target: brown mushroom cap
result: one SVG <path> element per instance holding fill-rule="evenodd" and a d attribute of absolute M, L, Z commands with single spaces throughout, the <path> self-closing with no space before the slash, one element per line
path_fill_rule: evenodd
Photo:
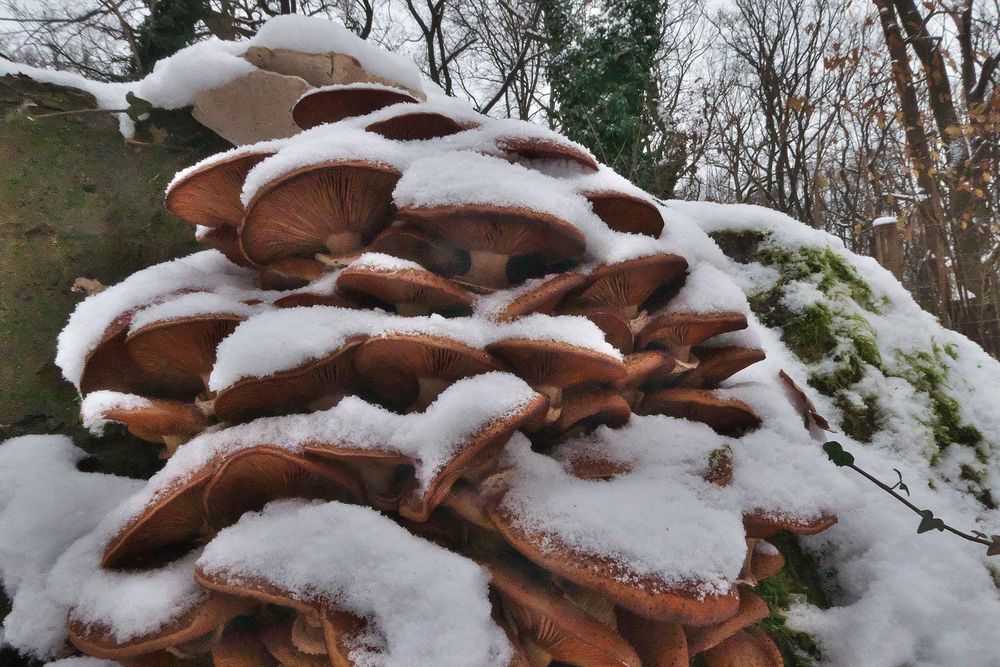
<path fill-rule="evenodd" d="M 246 257 L 240 244 L 237 228 L 228 224 L 209 229 L 202 234 L 196 235 L 197 240 L 219 251 L 228 259 L 235 264 L 246 267 L 252 267 L 253 263 Z"/>
<path fill-rule="evenodd" d="M 606 341 L 624 354 L 632 352 L 634 347 L 633 338 L 633 331 L 628 318 L 620 308 L 612 307 L 591 308 L 584 311 L 576 311 L 569 309 L 562 309 L 562 314 L 579 314 L 590 320 L 604 333 Z"/>
<path fill-rule="evenodd" d="M 475 433 L 461 446 L 456 448 L 451 458 L 437 472 L 434 478 L 423 491 L 418 488 L 415 480 L 407 487 L 399 506 L 400 515 L 415 521 L 426 521 L 430 514 L 449 492 L 459 477 L 469 471 L 473 471 L 494 460 L 500 453 L 514 432 L 528 422 L 544 414 L 547 408 L 547 401 L 543 396 L 538 395 L 518 409 L 484 426 Z"/>
<path fill-rule="evenodd" d="M 617 232 L 634 233 L 659 238 L 664 226 L 664 221 L 657 207 L 650 201 L 620 192 L 610 191 L 583 193 L 590 202 L 596 215 L 609 227 Z"/>
<path fill-rule="evenodd" d="M 148 403 L 138 407 L 113 407 L 104 411 L 101 415 L 103 419 L 124 424 L 131 433 L 143 440 L 159 444 L 168 444 L 164 439 L 180 438 L 185 441 L 202 431 L 209 425 L 204 413 L 193 404 L 183 402 L 158 399 L 146 399 Z"/>
<path fill-rule="evenodd" d="M 689 348 L 717 335 L 728 332 L 745 329 L 747 324 L 746 316 L 741 313 L 730 312 L 720 313 L 671 313 L 654 316 L 636 336 L 636 349 L 645 349 L 653 346 L 666 349 Z"/>
<path fill-rule="evenodd" d="M 302 652 L 295 644 L 293 640 L 293 632 L 294 622 L 292 618 L 273 620 L 263 628 L 258 633 L 266 649 L 278 662 L 283 667 L 328 667 L 330 662 L 326 654 L 315 655 Z"/>
<path fill-rule="evenodd" d="M 640 306 L 657 291 L 669 285 L 680 283 L 689 264 L 683 257 L 665 253 L 635 258 L 616 263 L 599 266 L 587 276 L 587 286 L 567 299 L 567 308 L 574 311 L 585 311 L 590 309 L 612 307 L 621 309 L 630 320 L 636 315 Z"/>
<path fill-rule="evenodd" d="M 166 193 L 165 205 L 170 212 L 193 225 L 201 225 L 207 227 L 238 226 L 243 214 L 243 206 L 240 197 L 245 178 L 251 169 L 263 160 L 273 155 L 273 151 L 243 153 L 205 166 L 190 173 L 171 187 Z"/>
<path fill-rule="evenodd" d="M 583 275 L 575 272 L 564 272 L 552 276 L 523 292 L 508 304 L 493 317 L 494 321 L 505 322 L 533 313 L 552 314 L 556 306 L 569 292 L 582 286 L 586 280 Z"/>
<path fill-rule="evenodd" d="M 622 635 L 636 650 L 644 667 L 689 667 L 689 655 L 686 636 L 682 627 L 678 624 L 655 621 L 642 617 L 620 608 L 617 613 L 617 628 Z"/>
<path fill-rule="evenodd" d="M 213 313 L 151 322 L 128 334 L 125 343 L 126 349 L 143 372 L 156 379 L 159 384 L 170 387 L 172 394 L 194 396 L 204 389 L 216 359 L 216 349 L 221 341 L 230 334 L 245 317 L 237 314 Z"/>
<path fill-rule="evenodd" d="M 553 535 L 531 532 L 523 527 L 499 504 L 490 510 L 490 516 L 498 530 L 511 545 L 530 560 L 551 572 L 583 587 L 600 593 L 619 606 L 649 619 L 700 626 L 719 622 L 735 613 L 738 607 L 738 596 L 735 590 L 725 595 L 705 594 L 692 587 L 670 585 L 658 580 L 642 576 L 629 576 L 626 582 L 621 579 L 622 564 L 611 558 L 586 554 L 567 545 Z"/>
<path fill-rule="evenodd" d="M 365 130 L 382 136 L 388 139 L 400 141 L 424 140 L 438 138 L 455 134 L 470 128 L 441 113 L 416 111 L 408 113 L 401 113 L 385 120 L 366 125 Z"/>
<path fill-rule="evenodd" d="M 390 223 L 393 210 L 391 194 L 400 175 L 396 169 L 378 163 L 359 161 L 331 161 L 306 166 L 274 179 L 259 190 L 247 206 L 240 228 L 241 243 L 246 256 L 256 264 L 265 265 L 287 257 L 312 257 L 317 253 L 328 253 L 336 257 L 358 252 Z"/>
<path fill-rule="evenodd" d="M 741 587 L 739 592 L 740 601 L 737 613 L 722 622 L 709 626 L 687 629 L 688 651 L 693 655 L 712 648 L 737 632 L 767 617 L 769 613 L 768 607 L 764 600 L 755 594 L 747 587 Z"/>
<path fill-rule="evenodd" d="M 277 662 L 266 649 L 255 631 L 250 629 L 244 629 L 233 623 L 226 627 L 219 639 L 211 647 L 213 667 L 277 667 Z"/>
<path fill-rule="evenodd" d="M 721 382 L 751 365 L 765 359 L 765 352 L 760 349 L 737 347 L 721 347 L 705 348 L 696 348 L 695 354 L 698 358 L 698 365 L 679 378 L 678 386 L 692 388 L 708 388 L 717 387 Z"/>
<path fill-rule="evenodd" d="M 725 434 L 739 434 L 749 429 L 756 428 L 761 424 L 761 420 L 748 404 L 734 399 L 724 399 L 707 390 L 676 388 L 666 388 L 645 395 L 636 409 L 636 413 L 642 415 L 660 414 L 705 423 L 717 432 Z"/>
<path fill-rule="evenodd" d="M 487 345 L 487 351 L 504 361 L 523 379 L 532 385 L 567 387 L 585 383 L 612 384 L 624 379 L 626 373 L 623 361 L 598 351 L 564 342 L 540 339 L 508 338 Z"/>
<path fill-rule="evenodd" d="M 837 515 L 826 513 L 821 513 L 811 518 L 803 518 L 770 512 L 758 511 L 744 514 L 743 519 L 744 527 L 748 538 L 768 538 L 783 530 L 800 535 L 812 535 L 822 532 L 837 523 Z"/>
<path fill-rule="evenodd" d="M 125 343 L 129 327 L 134 311 L 131 310 L 118 316 L 106 329 L 94 349 L 87 355 L 79 384 L 80 394 L 85 395 L 96 390 L 107 390 L 144 395 L 159 393 L 152 390 L 150 381 L 128 352 Z"/>
<path fill-rule="evenodd" d="M 142 512 L 123 526 L 106 547 L 101 562 L 102 567 L 115 569 L 147 567 L 167 562 L 192 548 L 203 532 L 204 520 L 203 492 L 209 481 L 213 471 L 209 468 L 202 468 L 195 474 L 159 494 Z"/>
<path fill-rule="evenodd" d="M 354 363 L 354 354 L 362 339 L 353 339 L 345 342 L 342 346 L 323 357 L 299 367 L 261 378 L 253 377 L 245 378 L 219 392 L 214 401 L 214 412 L 220 421 L 239 422 L 260 416 L 285 414 L 324 409 L 334 406 L 344 395 L 354 394 L 359 382 Z"/>
<path fill-rule="evenodd" d="M 360 346 L 355 357 L 356 368 L 368 385 L 385 405 L 397 411 L 423 411 L 445 389 L 459 379 L 500 369 L 499 364 L 487 353 L 455 340 L 438 336 L 397 334 L 371 338 Z"/>
<path fill-rule="evenodd" d="M 204 502 L 206 522 L 215 529 L 221 529 L 234 523 L 246 512 L 259 510 L 272 500 L 290 498 L 336 500 L 344 502 L 358 502 L 364 498 L 364 490 L 360 478 L 345 467 L 329 462 L 312 461 L 276 447 L 258 446 L 239 452 L 225 461 L 204 490 Z"/>
<path fill-rule="evenodd" d="M 750 631 L 739 631 L 715 647 L 702 654 L 706 667 L 780 667 L 784 664 L 780 651 L 771 639 L 761 631 L 754 629 Z"/>
<path fill-rule="evenodd" d="M 626 376 L 616 385 L 623 398 L 634 408 L 640 404 L 645 392 L 660 384 L 674 373 L 678 366 L 676 361 L 672 355 L 666 352 L 653 350 L 628 354 L 625 359 Z"/>
<path fill-rule="evenodd" d="M 393 306 L 399 315 L 426 315 L 432 313 L 447 315 L 471 314 L 473 302 L 472 295 L 449 281 L 427 270 L 411 268 L 387 271 L 365 266 L 350 266 L 341 271 L 337 279 L 337 286 L 349 296 L 359 294 Z"/>
<path fill-rule="evenodd" d="M 747 537 L 747 555 L 740 574 L 739 580 L 753 586 L 761 580 L 774 575 L 781 571 L 785 564 L 785 559 L 779 550 L 763 539 Z"/>
<path fill-rule="evenodd" d="M 565 437 L 567 434 L 590 431 L 601 425 L 617 428 L 627 423 L 631 415 L 630 404 L 614 390 L 600 389 L 576 388 L 563 392 L 561 411 L 557 419 L 534 434 L 537 438 L 550 439 Z"/>
<path fill-rule="evenodd" d="M 320 89 L 306 94 L 297 101 L 292 110 L 293 119 L 300 128 L 306 130 L 325 123 L 331 123 L 353 117 L 362 116 L 391 105 L 402 103 L 414 103 L 418 100 L 402 89 L 391 89 L 381 85 L 366 86 L 354 84 L 343 86 L 336 85 Z"/>
<path fill-rule="evenodd" d="M 273 290 L 283 290 L 300 288 L 321 277 L 328 271 L 327 266 L 315 259 L 296 257 L 288 257 L 271 263 L 261 268 L 260 273 L 261 288 Z"/>
<path fill-rule="evenodd" d="M 597 171 L 599 167 L 595 159 L 584 150 L 568 142 L 551 139 L 513 135 L 497 138 L 496 146 L 505 153 L 512 162 L 540 160 L 551 161 L 568 161 L 588 171 Z"/>
<path fill-rule="evenodd" d="M 210 593 L 204 599 L 177 618 L 156 631 L 122 642 L 117 641 L 106 626 L 96 623 L 84 623 L 72 618 L 68 624 L 69 641 L 80 651 L 90 656 L 111 660 L 126 660 L 174 646 L 204 636 L 250 608 L 248 601 L 224 594 Z"/>
<path fill-rule="evenodd" d="M 550 214 L 521 208 L 471 203 L 466 205 L 423 208 L 406 207 L 398 211 L 397 217 L 431 237 L 442 240 L 468 253 L 470 266 L 465 274 L 454 277 L 457 281 L 484 288 L 503 288 L 531 277 L 541 277 L 566 262 L 579 260 L 585 249 L 584 235 L 572 225 Z"/>
<path fill-rule="evenodd" d="M 466 273 L 469 269 L 470 263 L 467 254 L 449 243 L 437 241 L 414 227 L 397 223 L 386 229 L 374 239 L 367 249 L 372 252 L 378 252 L 408 260 L 414 261 L 435 274 L 447 277 Z"/>
<path fill-rule="evenodd" d="M 556 660 L 587 667 L 595 666 L 641 667 L 640 661 L 633 648 L 620 636 L 601 622 L 575 606 L 550 584 L 546 585 L 540 574 L 525 568 L 516 569 L 496 561 L 486 563 L 492 575 L 491 585 L 499 593 L 504 608 L 522 640 L 531 641 Z"/>

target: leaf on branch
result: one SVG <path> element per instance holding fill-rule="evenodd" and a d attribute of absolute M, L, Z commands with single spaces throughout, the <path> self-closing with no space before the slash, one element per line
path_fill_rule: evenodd
<path fill-rule="evenodd" d="M 854 464 L 854 459 L 853 455 L 843 449 L 842 445 L 836 441 L 828 441 L 822 447 L 832 462 L 839 467 L 850 466 Z"/>
<path fill-rule="evenodd" d="M 923 510 L 920 512 L 921 520 L 917 530 L 918 534 L 930 531 L 935 529 L 941 531 L 946 527 L 942 519 L 934 517 L 934 516 L 931 510 Z"/>
<path fill-rule="evenodd" d="M 991 538 L 991 543 L 988 548 L 987 552 L 987 556 L 991 556 L 1000 555 L 1000 535 L 992 535 Z"/>
<path fill-rule="evenodd" d="M 904 482 L 901 473 L 898 469 L 893 468 L 894 472 L 896 473 L 898 478 L 898 482 L 890 488 L 895 489 L 897 488 L 908 496 L 910 495 L 907 485 Z"/>
<path fill-rule="evenodd" d="M 149 101 L 139 97 L 130 91 L 126 93 L 126 100 L 129 106 L 126 112 L 129 117 L 133 122 L 137 122 L 150 113 L 154 109 L 153 105 Z"/>

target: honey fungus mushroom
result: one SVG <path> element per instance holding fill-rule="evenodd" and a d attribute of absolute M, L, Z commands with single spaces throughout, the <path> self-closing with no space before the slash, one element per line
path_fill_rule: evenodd
<path fill-rule="evenodd" d="M 307 130 L 322 124 L 331 123 L 358 116 L 363 116 L 382 108 L 401 103 L 414 103 L 418 101 L 412 94 L 399 88 L 376 83 L 353 83 L 351 84 L 335 84 L 318 88 L 308 92 L 299 99 L 292 108 L 292 115 L 295 122 L 300 128 Z"/>

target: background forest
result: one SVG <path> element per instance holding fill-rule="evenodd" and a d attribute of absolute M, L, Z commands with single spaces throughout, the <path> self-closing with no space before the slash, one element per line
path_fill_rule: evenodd
<path fill-rule="evenodd" d="M 659 197 L 759 204 L 780 210 L 811 226 L 837 234 L 852 251 L 876 256 L 941 322 L 966 334 L 996 356 L 1000 351 L 1000 211 L 1000 0 L 937 1 L 893 0 L 627 0 L 611 3 L 573 0 L 105 0 L 2 0 L 0 7 L 0 57 L 79 72 L 92 79 L 116 81 L 140 78 L 161 58 L 199 39 L 249 37 L 268 17 L 285 12 L 335 17 L 364 38 L 413 56 L 429 78 L 451 95 L 469 98 L 481 112 L 544 122 L 592 149 L 599 159 Z"/>

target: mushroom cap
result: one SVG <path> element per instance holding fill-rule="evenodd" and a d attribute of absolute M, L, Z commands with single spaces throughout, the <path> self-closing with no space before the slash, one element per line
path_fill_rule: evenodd
<path fill-rule="evenodd" d="M 617 428 L 627 423 L 631 415 L 630 404 L 614 390 L 578 388 L 563 393 L 562 408 L 557 419 L 540 430 L 535 435 L 541 438 L 556 438 L 564 436 L 571 431 L 575 432 L 579 430 L 591 431 L 601 425 Z"/>
<path fill-rule="evenodd" d="M 402 141 L 427 140 L 456 134 L 471 128 L 442 113 L 423 111 L 413 111 L 400 113 L 382 121 L 372 123 L 366 126 L 365 130 L 382 136 L 388 139 Z"/>
<path fill-rule="evenodd" d="M 126 349 L 144 373 L 155 378 L 158 383 L 170 387 L 173 394 L 194 396 L 203 389 L 203 377 L 210 373 L 215 362 L 217 345 L 233 331 L 246 316 L 229 313 L 212 313 L 157 321 L 146 324 L 128 335 L 125 342 Z"/>
<path fill-rule="evenodd" d="M 260 416 L 285 414 L 310 411 L 310 405 L 327 397 L 354 393 L 359 381 L 354 363 L 354 354 L 362 339 L 356 338 L 346 341 L 342 346 L 323 357 L 296 368 L 263 377 L 247 377 L 220 391 L 214 401 L 215 414 L 220 421 L 239 422 Z"/>
<path fill-rule="evenodd" d="M 731 483 L 733 474 L 733 462 L 731 449 L 728 444 L 720 447 L 714 450 L 710 453 L 708 462 L 702 476 L 705 481 L 718 486 L 727 486 Z"/>
<path fill-rule="evenodd" d="M 697 345 L 714 336 L 728 332 L 745 329 L 747 325 L 746 316 L 741 313 L 731 312 L 722 312 L 718 313 L 668 313 L 654 316 L 636 336 L 636 349 L 645 349 L 651 346 L 670 348 L 675 347 L 687 347 Z"/>
<path fill-rule="evenodd" d="M 664 227 L 664 221 L 658 209 L 651 201 L 621 192 L 613 191 L 595 191 L 582 193 L 591 204 L 596 215 L 610 228 L 619 232 L 641 234 L 659 239 Z"/>
<path fill-rule="evenodd" d="M 301 651 L 296 645 L 293 638 L 294 628 L 294 620 L 290 618 L 271 621 L 259 631 L 259 636 L 266 649 L 277 661 L 282 667 L 328 667 L 330 662 L 326 654 L 318 655 L 309 654 Z"/>
<path fill-rule="evenodd" d="M 784 663 L 780 651 L 771 639 L 762 631 L 754 629 L 750 631 L 739 631 L 718 645 L 702 654 L 706 667 L 781 667 Z"/>
<path fill-rule="evenodd" d="M 515 135 L 508 135 L 496 139 L 496 146 L 507 155 L 512 162 L 526 160 L 524 161 L 543 160 L 549 161 L 564 160 L 570 162 L 588 171 L 597 171 L 599 166 L 596 160 L 585 150 L 569 141 L 561 141 L 555 138 L 545 138 Z"/>
<path fill-rule="evenodd" d="M 359 347 L 355 357 L 356 368 L 367 384 L 386 405 L 396 410 L 403 411 L 419 399 L 421 393 L 420 378 L 434 379 L 449 384 L 463 378 L 501 369 L 499 365 L 488 353 L 456 340 L 440 336 L 393 334 L 369 339 Z"/>
<path fill-rule="evenodd" d="M 500 533 L 516 550 L 541 567 L 576 584 L 599 593 L 623 608 L 650 619 L 699 626 L 720 622 L 735 613 L 738 607 L 738 596 L 735 590 L 725 595 L 706 594 L 693 586 L 668 584 L 662 581 L 635 573 L 622 577 L 622 564 L 612 558 L 583 553 L 564 543 L 555 536 L 533 532 L 521 526 L 501 505 L 490 508 L 490 516 Z"/>
<path fill-rule="evenodd" d="M 552 314 L 556 306 L 565 296 L 569 292 L 582 286 L 586 280 L 583 275 L 572 271 L 552 275 L 520 294 L 493 316 L 494 320 L 500 322 L 510 321 L 526 315 L 535 313 Z"/>
<path fill-rule="evenodd" d="M 642 415 L 660 414 L 705 423 L 717 432 L 725 434 L 739 434 L 749 429 L 756 428 L 761 424 L 761 420 L 749 405 L 741 401 L 721 398 L 709 390 L 678 388 L 665 388 L 645 395 L 636 409 L 636 413 Z"/>
<path fill-rule="evenodd" d="M 465 274 L 470 268 L 469 258 L 463 251 L 449 243 L 436 240 L 411 225 L 395 223 L 377 236 L 369 246 L 368 251 L 378 252 L 392 256 L 413 261 L 439 276 L 451 276 Z"/>
<path fill-rule="evenodd" d="M 620 608 L 617 612 L 617 626 L 620 633 L 636 650 L 644 667 L 689 667 L 689 654 L 686 636 L 682 627 L 678 624 L 656 621 L 644 618 Z"/>
<path fill-rule="evenodd" d="M 677 255 L 663 253 L 640 257 L 600 266 L 587 275 L 587 285 L 576 293 L 567 297 L 567 307 L 577 310 L 611 307 L 622 308 L 631 308 L 638 307 L 657 291 L 668 285 L 680 283 L 689 263 L 684 258 Z"/>
<path fill-rule="evenodd" d="M 754 585 L 761 580 L 774 575 L 781 571 L 786 563 L 784 557 L 778 549 L 763 539 L 747 537 L 747 555 L 740 574 L 739 580 L 745 582 L 750 585 Z"/>
<path fill-rule="evenodd" d="M 337 279 L 337 286 L 349 296 L 358 293 L 395 306 L 402 304 L 411 304 L 425 307 L 428 311 L 446 315 L 467 314 L 471 313 L 473 302 L 473 296 L 450 281 L 424 269 L 411 268 L 388 271 L 366 266 L 349 266 L 341 271 Z"/>
<path fill-rule="evenodd" d="M 664 376 L 669 374 L 676 366 L 676 361 L 673 356 L 663 351 L 651 350 L 627 354 L 624 361 L 627 375 L 619 382 L 618 387 L 623 390 L 638 390 L 648 383 L 655 383 Z"/>
<path fill-rule="evenodd" d="M 406 91 L 376 84 L 370 86 L 355 84 L 349 85 L 333 85 L 306 93 L 297 101 L 292 109 L 292 115 L 295 122 L 300 128 L 306 130 L 325 123 L 332 123 L 352 117 L 362 116 L 391 105 L 402 103 L 415 103 L 419 101 Z"/>
<path fill-rule="evenodd" d="M 576 310 L 568 308 L 561 309 L 561 314 L 578 314 L 584 316 L 592 322 L 604 333 L 606 341 L 624 354 L 632 352 L 634 348 L 633 339 L 633 333 L 629 320 L 620 308 L 614 307 L 603 307 L 583 310 Z"/>
<path fill-rule="evenodd" d="M 633 468 L 631 464 L 610 458 L 605 458 L 590 452 L 583 453 L 575 452 L 568 458 L 569 471 L 575 478 L 589 480 L 608 479 L 631 472 Z"/>
<path fill-rule="evenodd" d="M 607 626 L 574 605 L 556 589 L 541 578 L 540 574 L 525 568 L 516 569 L 498 561 L 486 562 L 491 574 L 491 586 L 499 592 L 505 610 L 522 637 L 533 643 L 557 660 L 577 665 L 592 666 L 641 667 L 640 661 L 633 648 L 620 636 Z"/>
<path fill-rule="evenodd" d="M 253 263 L 246 257 L 241 246 L 238 232 L 235 226 L 227 224 L 218 226 L 196 234 L 197 240 L 219 251 L 228 259 L 235 264 L 246 267 L 252 267 Z"/>
<path fill-rule="evenodd" d="M 741 587 L 739 592 L 740 598 L 738 612 L 722 622 L 708 626 L 687 629 L 688 648 L 691 656 L 712 648 L 737 632 L 769 616 L 768 606 L 764 600 L 755 594 L 747 587 Z"/>
<path fill-rule="evenodd" d="M 276 667 L 277 663 L 261 642 L 255 630 L 240 628 L 238 623 L 228 625 L 220 637 L 212 646 L 212 659 L 214 667 Z"/>
<path fill-rule="evenodd" d="M 696 367 L 686 373 L 679 379 L 678 386 L 693 388 L 708 388 L 717 387 L 721 382 L 751 365 L 763 360 L 765 356 L 764 351 L 760 349 L 739 347 L 726 347 L 698 348 L 695 353 L 698 358 L 698 363 Z"/>
<path fill-rule="evenodd" d="M 224 594 L 210 593 L 198 603 L 186 611 L 179 617 L 156 631 L 122 642 L 116 641 L 108 628 L 99 624 L 89 624 L 71 619 L 68 624 L 69 640 L 78 650 L 90 656 L 111 660 L 126 660 L 174 646 L 203 636 L 224 624 L 234 617 L 248 610 L 251 605 L 245 600 Z"/>
<path fill-rule="evenodd" d="M 146 441 L 163 444 L 163 436 L 192 437 L 202 431 L 209 425 L 204 413 L 191 403 L 159 399 L 147 399 L 144 405 L 137 407 L 116 406 L 104 411 L 101 415 L 103 419 L 124 424 L 131 433 Z"/>
<path fill-rule="evenodd" d="M 321 251 L 341 255 L 357 252 L 391 222 L 393 210 L 392 191 L 401 174 L 394 168 L 376 162 L 340 160 L 323 162 L 302 167 L 277 178 L 264 185 L 247 205 L 240 227 L 241 244 L 247 257 L 256 264 L 265 265 L 287 257 L 297 256 L 310 258 Z"/>
<path fill-rule="evenodd" d="M 526 423 L 544 414 L 547 409 L 547 398 L 537 393 L 534 398 L 517 410 L 483 426 L 461 446 L 457 448 L 447 463 L 440 468 L 426 489 L 420 491 L 414 479 L 405 491 L 399 507 L 400 515 L 415 521 L 426 521 L 430 514 L 449 492 L 457 480 L 467 471 L 474 470 L 495 459 L 501 452 L 513 433 Z"/>
<path fill-rule="evenodd" d="M 96 390 L 107 390 L 144 395 L 155 393 L 149 379 L 128 352 L 125 343 L 129 327 L 134 311 L 130 310 L 118 316 L 105 330 L 99 341 L 86 357 L 79 384 L 80 394 L 85 395 Z"/>
<path fill-rule="evenodd" d="M 550 214 L 519 207 L 510 207 L 478 203 L 470 203 L 462 205 L 426 207 L 404 207 L 397 212 L 397 217 L 431 237 L 442 240 L 469 253 L 486 252 L 518 259 L 518 265 L 516 272 L 508 260 L 505 276 L 498 276 L 495 284 L 484 284 L 482 280 L 470 279 L 473 284 L 489 288 L 504 287 L 531 277 L 539 277 L 552 272 L 552 268 L 581 258 L 587 245 L 582 232 L 569 223 Z"/>
<path fill-rule="evenodd" d="M 321 262 L 315 259 L 298 257 L 287 257 L 268 264 L 260 269 L 260 280 L 262 288 L 272 290 L 283 290 L 300 288 L 321 277 L 327 272 L 326 266 Z"/>
<path fill-rule="evenodd" d="M 245 178 L 251 169 L 265 159 L 274 155 L 273 151 L 243 152 L 228 158 L 213 162 L 190 172 L 170 186 L 165 197 L 165 206 L 170 212 L 191 224 L 213 228 L 223 226 L 238 226 L 243 214 L 243 207 L 240 196 Z"/>
<path fill-rule="evenodd" d="M 204 503 L 206 520 L 209 526 L 219 530 L 234 523 L 246 512 L 259 510 L 270 501 L 287 498 L 338 500 L 344 502 L 356 502 L 364 499 L 364 491 L 360 478 L 346 467 L 330 462 L 313 461 L 275 447 L 257 446 L 239 452 L 225 461 L 204 489 Z"/>
<path fill-rule="evenodd" d="M 102 556 L 101 567 L 114 569 L 146 567 L 169 561 L 190 549 L 202 533 L 204 525 L 203 493 L 213 473 L 211 468 L 203 467 L 188 478 L 163 491 L 136 516 L 126 523 L 108 543 Z"/>
<path fill-rule="evenodd" d="M 768 538 L 783 530 L 800 535 L 811 535 L 819 533 L 836 524 L 838 520 L 835 514 L 827 513 L 820 513 L 813 517 L 805 518 L 771 512 L 756 511 L 744 514 L 743 519 L 744 527 L 748 538 Z"/>
<path fill-rule="evenodd" d="M 487 346 L 486 350 L 508 364 L 519 376 L 531 385 L 555 386 L 564 388 L 585 383 L 612 384 L 625 377 L 625 368 L 622 360 L 594 350 L 559 341 L 518 338 L 510 338 L 495 342 Z"/>

